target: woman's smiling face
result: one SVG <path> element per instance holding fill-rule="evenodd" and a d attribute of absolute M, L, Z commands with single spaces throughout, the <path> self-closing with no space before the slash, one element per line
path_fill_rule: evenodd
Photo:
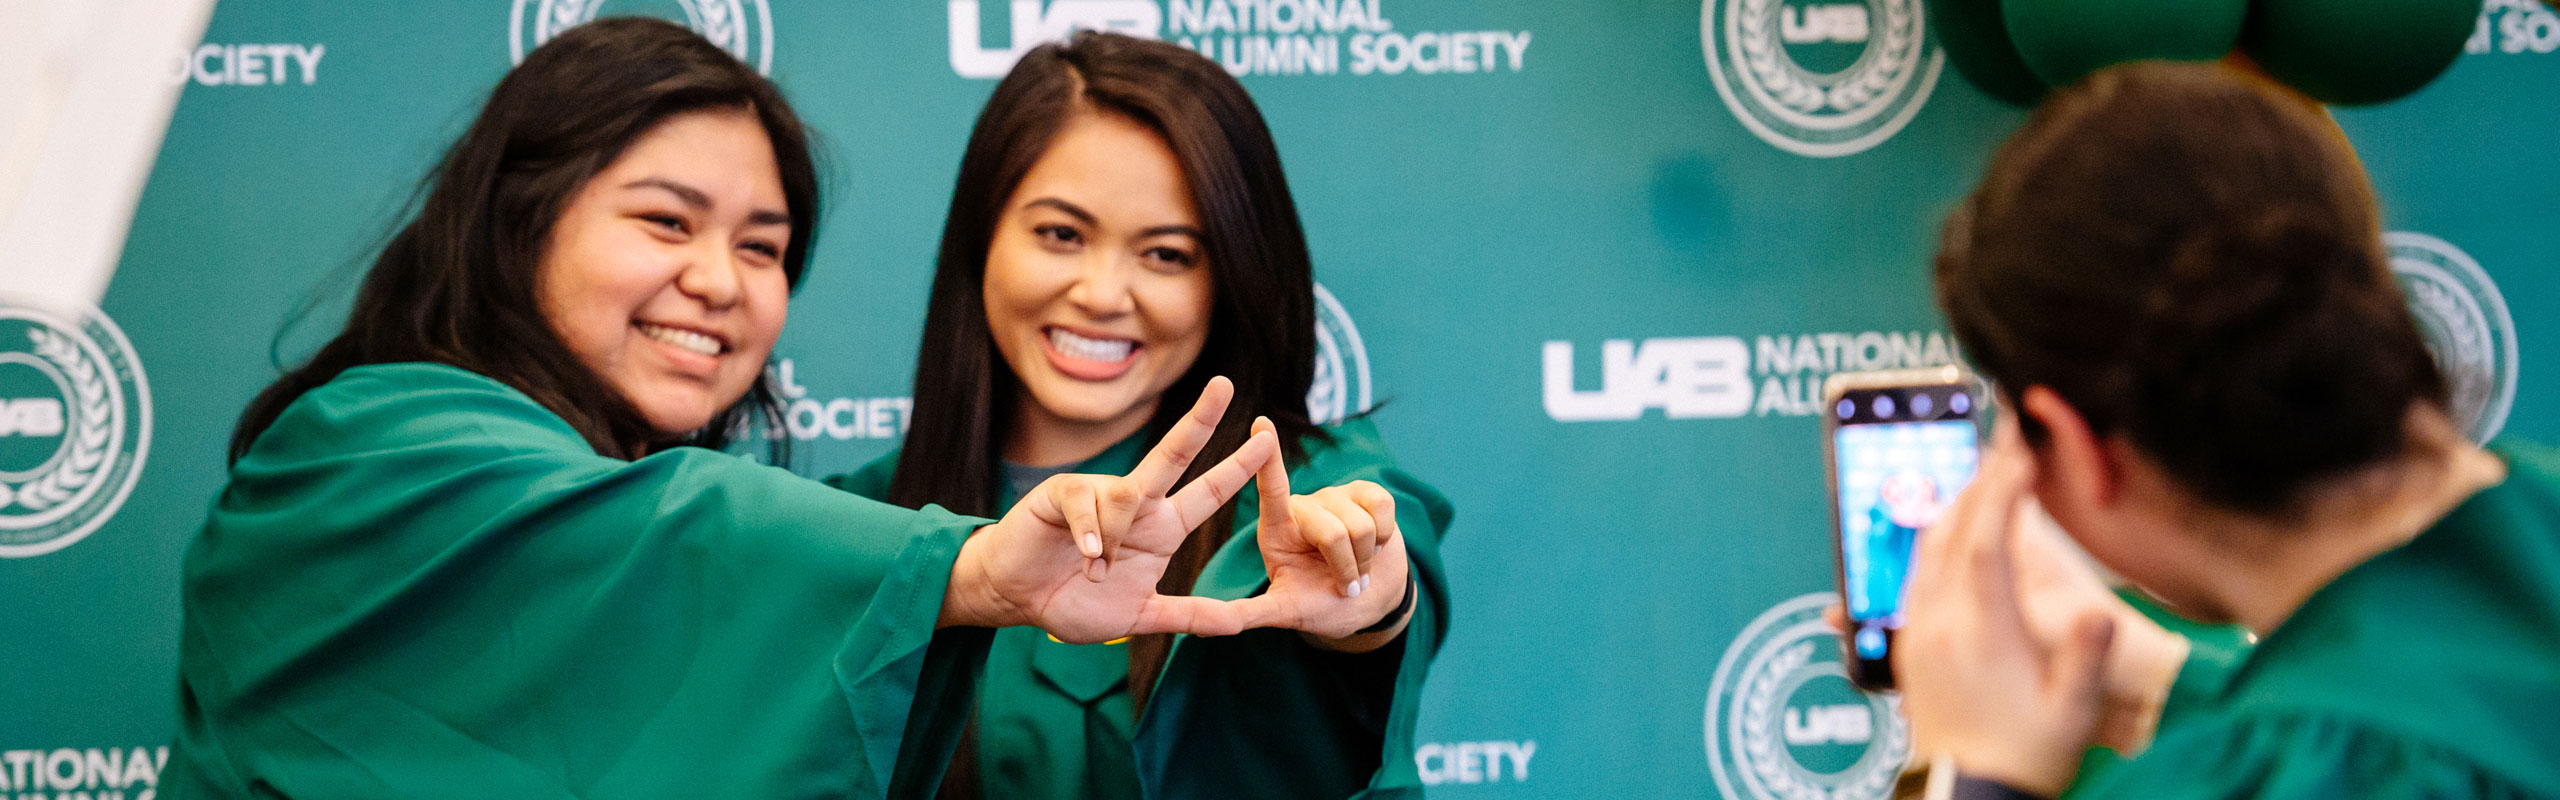
<path fill-rule="evenodd" d="M 754 114 L 742 109 L 679 114 L 647 132 L 577 192 L 556 222 L 538 271 L 537 294 L 546 319 L 574 357 L 622 396 L 661 436 L 674 437 L 700 428 L 743 396 L 759 376 L 784 322 L 790 286 L 782 263 L 792 231 L 772 145 Z"/>
<path fill-rule="evenodd" d="M 1139 431 L 1154 414 L 1164 392 L 1196 363 L 1209 335 L 1213 288 L 1189 185 L 1171 148 L 1156 131 L 1122 115 L 1084 110 L 1071 117 L 1008 199 L 990 244 L 982 290 L 991 334 L 998 350 L 1026 391 L 1017 400 L 1009 457 L 1043 463 L 1081 458 Z M 1063 458 L 1035 440 L 1062 438 L 1077 442 Z"/>

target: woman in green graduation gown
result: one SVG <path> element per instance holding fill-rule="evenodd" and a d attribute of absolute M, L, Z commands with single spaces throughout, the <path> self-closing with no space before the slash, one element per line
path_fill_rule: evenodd
<path fill-rule="evenodd" d="M 1214 430 L 1232 390 L 1206 383 L 1199 406 L 1126 478 L 1066 475 L 1033 488 L 999 522 L 867 501 L 718 450 L 758 408 L 764 369 L 819 213 L 804 131 L 772 85 L 709 43 L 663 21 L 607 20 L 562 33 L 506 77 L 434 176 L 416 217 L 388 243 L 363 284 L 344 332 L 251 403 L 234 438 L 230 479 L 184 558 L 181 733 L 169 761 L 169 797 L 836 797 L 884 795 L 901 762 L 941 763 L 950 750 L 935 721 L 965 712 L 968 671 L 984 656 L 984 638 L 936 632 L 1032 624 L 1075 642 L 1152 632 L 1235 633 L 1242 610 L 1207 599 L 1157 596 L 1154 586 L 1177 546 L 1278 449 L 1261 435 L 1178 492 L 1167 492 Z"/>
<path fill-rule="evenodd" d="M 1029 51 L 992 94 L 963 155 L 933 286 L 915 387 L 915 415 L 903 450 L 831 483 L 912 508 L 934 503 L 965 512 L 999 507 L 1053 471 L 1108 471 L 1128 464 L 1162 436 L 1180 398 L 1214 374 L 1234 376 L 1238 393 L 1208 453 L 1242 442 L 1254 427 L 1276 431 L 1287 460 L 1264 469 L 1260 490 L 1211 522 L 1176 553 L 1161 590 L 1244 601 L 1265 629 L 1220 639 L 1144 636 L 1098 644 L 1067 644 L 1027 627 L 997 632 L 969 732 L 945 782 L 946 796 L 1002 798 L 1190 798 L 1412 796 L 1420 791 L 1410 746 L 1421 680 L 1448 626 L 1437 544 L 1453 513 L 1442 495 L 1397 467 L 1369 419 L 1317 426 L 1307 410 L 1318 336 L 1310 256 L 1268 129 L 1244 89 L 1209 59 L 1167 43 L 1090 33 Z"/>
<path fill-rule="evenodd" d="M 2242 624 L 2260 638 L 2233 666 L 2177 675 L 2180 708 L 2141 754 L 2070 788 L 2090 798 L 2560 798 L 2560 509 L 2560 453 L 2521 441 L 2472 444 L 2385 262 L 2372 192 L 2342 135 L 2307 103 L 2213 66 L 2144 64 L 2111 69 L 2054 95 L 2001 150 L 1975 193 L 1947 226 L 1936 273 L 1939 300 L 1966 351 L 2011 408 L 1972 484 L 1923 542 L 1894 662 L 1917 743 L 1955 762 L 1959 797 L 2051 796 L 2072 783 L 2124 649 L 2150 647 L 2103 609 L 2047 626 L 2019 602 L 2051 560 L 2016 523 L 2030 496 L 2095 558 L 2184 616 Z"/>

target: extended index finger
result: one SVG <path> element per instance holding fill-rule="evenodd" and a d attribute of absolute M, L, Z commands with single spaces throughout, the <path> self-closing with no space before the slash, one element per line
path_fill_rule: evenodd
<path fill-rule="evenodd" d="M 1295 525 L 1290 502 L 1291 491 L 1284 459 L 1270 458 L 1264 461 L 1256 476 L 1259 498 L 1259 528 L 1266 538 L 1274 531 L 1288 531 Z M 1252 429 L 1255 434 L 1269 433 L 1276 438 L 1276 427 L 1266 418 L 1257 418 Z"/>
<path fill-rule="evenodd" d="M 1159 442 L 1128 475 L 1150 497 L 1164 497 L 1194 461 L 1199 451 L 1209 442 L 1233 395 L 1232 383 L 1222 376 L 1214 376 L 1207 382 L 1193 408 L 1174 423 Z"/>
<path fill-rule="evenodd" d="M 1267 433 L 1251 435 L 1244 444 L 1217 465 L 1210 468 L 1170 498 L 1181 527 L 1188 531 L 1197 528 L 1239 491 L 1255 476 L 1257 467 L 1266 459 L 1278 458 L 1276 436 Z"/>

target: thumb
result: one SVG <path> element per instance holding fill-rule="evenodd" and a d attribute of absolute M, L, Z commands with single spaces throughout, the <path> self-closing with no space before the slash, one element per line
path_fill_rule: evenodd
<path fill-rule="evenodd" d="M 1243 601 L 1223 601 L 1208 597 L 1180 595 L 1155 595 L 1147 599 L 1141 609 L 1131 635 L 1173 633 L 1212 636 L 1233 635 L 1251 627 L 1246 618 L 1250 608 L 1238 605 Z"/>
<path fill-rule="evenodd" d="M 1006 517 L 1010 519 L 1015 513 L 1026 514 L 1033 523 L 1065 529 L 1069 524 L 1066 514 L 1052 493 L 1060 487 L 1052 486 L 1053 480 L 1044 480 L 1018 500 L 1012 509 L 1008 510 Z"/>
<path fill-rule="evenodd" d="M 1229 602 L 1237 614 L 1243 630 L 1269 627 L 1292 628 L 1300 623 L 1286 599 L 1267 592 Z"/>

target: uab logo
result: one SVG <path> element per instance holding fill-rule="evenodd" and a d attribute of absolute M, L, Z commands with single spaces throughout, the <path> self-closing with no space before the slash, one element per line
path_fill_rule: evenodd
<path fill-rule="evenodd" d="M 1865 0 L 1861 2 L 1790 2 L 1786 0 L 1704 0 L 1700 35 L 1712 82 L 1726 106 L 1749 131 L 1775 147 L 1808 157 L 1838 157 L 1863 151 L 1893 136 L 1919 112 L 1938 80 L 1945 56 L 1927 34 L 1921 0 Z"/>
<path fill-rule="evenodd" d="M 1834 600 L 1830 593 L 1816 592 L 1784 601 L 1753 619 L 1726 649 L 1711 679 L 1704 719 L 1706 756 L 1720 797 L 1754 800 L 1865 800 L 1886 798 L 1909 754 L 1910 738 L 1892 697 L 1862 693 L 1846 677 L 1835 632 L 1822 617 L 1822 609 Z"/>
<path fill-rule="evenodd" d="M 60 435 L 64 430 L 64 410 L 60 399 L 49 397 L 0 400 L 0 438 L 19 437 L 48 437 Z"/>
<path fill-rule="evenodd" d="M 1638 419 L 1649 408 L 1661 408 L 1666 418 L 1742 417 L 1752 409 L 1751 353 L 1738 336 L 1659 338 L 1641 340 L 1606 340 L 1601 346 L 1602 386 L 1594 392 L 1575 388 L 1574 346 L 1568 341 L 1547 341 L 1543 347 L 1543 405 L 1552 419 L 1570 422 Z"/>
<path fill-rule="evenodd" d="M 1872 740 L 1874 721 L 1872 710 L 1864 704 L 1840 704 L 1812 707 L 1788 707 L 1785 721 L 1784 740 L 1788 745 L 1865 744 Z"/>
<path fill-rule="evenodd" d="M 149 446 L 150 410 L 145 379 L 128 340 L 104 315 L 87 307 L 63 309 L 0 298 L 0 557 L 32 557 L 68 547 L 106 523 L 130 493 Z"/>
<path fill-rule="evenodd" d="M 766 0 L 679 0 L 651 3 L 628 0 L 513 0 L 509 30 L 512 62 L 520 63 L 528 52 L 562 32 L 595 19 L 601 13 L 653 15 L 681 21 L 703 37 L 764 74 L 770 74 L 773 48 L 771 15 Z"/>
<path fill-rule="evenodd" d="M 1869 37 L 1867 9 L 1861 5 L 1782 6 L 1780 12 L 1780 37 L 1786 44 L 1793 45 L 1832 42 L 1856 44 L 1866 42 Z"/>
<path fill-rule="evenodd" d="M 1008 6 L 1011 33 L 1008 47 L 987 49 L 982 43 L 980 0 L 947 0 L 949 64 L 957 75 L 967 78 L 1003 78 L 1022 55 L 1043 42 L 1063 40 L 1078 29 L 1116 32 L 1140 38 L 1158 38 L 1163 12 L 1154 0 L 1048 0 L 1011 0 Z"/>
<path fill-rule="evenodd" d="M 1308 393 L 1309 419 L 1319 425 L 1332 424 L 1368 411 L 1372 406 L 1370 368 L 1363 341 L 1349 314 L 1329 291 L 1319 284 L 1315 286 L 1317 353 L 1314 377 Z"/>
<path fill-rule="evenodd" d="M 2486 442 L 2501 430 L 2511 408 L 2516 389 L 2518 358 L 2515 323 L 2499 290 L 2482 267 L 2464 251 L 2441 239 L 2421 233 L 2389 232 L 2384 237 L 2388 260 L 2425 342 L 2446 376 L 2454 416 L 2475 441 Z"/>

